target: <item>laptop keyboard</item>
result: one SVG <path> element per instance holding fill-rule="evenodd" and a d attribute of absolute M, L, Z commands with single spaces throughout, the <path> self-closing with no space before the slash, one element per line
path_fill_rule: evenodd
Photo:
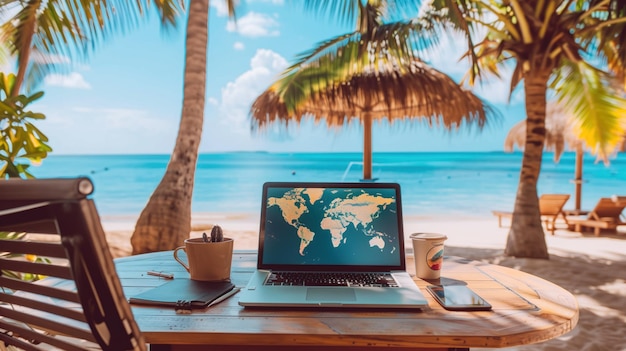
<path fill-rule="evenodd" d="M 285 272 L 272 272 L 266 281 L 264 285 L 281 285 L 304 286 L 344 286 L 367 287 L 397 287 L 399 286 L 393 277 L 390 273 L 354 272 L 306 272 L 289 271 Z"/>

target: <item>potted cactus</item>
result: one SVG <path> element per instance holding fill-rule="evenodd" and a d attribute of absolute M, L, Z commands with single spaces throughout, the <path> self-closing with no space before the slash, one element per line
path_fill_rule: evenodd
<path fill-rule="evenodd" d="M 185 240 L 185 245 L 179 247 L 174 250 L 174 257 L 190 274 L 190 278 L 194 280 L 211 281 L 224 281 L 230 279 L 230 275 L 234 243 L 233 239 L 224 237 L 222 228 L 216 224 L 211 231 L 210 236 L 203 232 L 202 238 L 190 238 Z M 181 250 L 185 252 L 187 257 L 187 263 L 178 255 Z"/>

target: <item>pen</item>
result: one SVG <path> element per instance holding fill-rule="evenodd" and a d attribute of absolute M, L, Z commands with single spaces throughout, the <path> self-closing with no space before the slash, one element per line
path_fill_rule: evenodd
<path fill-rule="evenodd" d="M 217 304 L 223 301 L 232 296 L 238 292 L 239 292 L 241 288 L 237 287 L 236 287 L 231 290 L 223 295 L 219 297 L 210 303 L 207 307 L 209 307 Z"/>
<path fill-rule="evenodd" d="M 174 275 L 170 273 L 165 273 L 153 271 L 148 271 L 147 274 L 150 275 L 159 277 L 167 279 L 173 279 L 174 277 Z"/>

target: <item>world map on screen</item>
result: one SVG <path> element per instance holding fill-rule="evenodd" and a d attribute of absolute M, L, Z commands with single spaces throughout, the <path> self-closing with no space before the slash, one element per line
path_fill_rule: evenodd
<path fill-rule="evenodd" d="M 265 230 L 265 243 L 264 250 L 276 250 L 267 256 L 275 258 L 273 263 L 296 264 L 308 263 L 319 264 L 355 264 L 359 265 L 382 264 L 397 264 L 397 251 L 399 251 L 397 206 L 394 189 L 362 188 L 357 189 L 345 188 L 268 188 Z"/>

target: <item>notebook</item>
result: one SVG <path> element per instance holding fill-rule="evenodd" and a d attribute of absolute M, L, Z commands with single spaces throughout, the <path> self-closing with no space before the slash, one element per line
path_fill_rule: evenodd
<path fill-rule="evenodd" d="M 219 302 L 225 297 L 229 297 L 232 293 L 236 293 L 238 289 L 230 281 L 220 282 L 211 282 L 197 281 L 189 279 L 173 279 L 173 280 L 139 294 L 129 297 L 129 303 L 158 306 L 171 307 L 178 309 L 187 310 L 205 308 Z"/>
<path fill-rule="evenodd" d="M 239 296 L 239 304 L 244 306 L 388 308 L 420 308 L 427 305 L 426 299 L 405 269 L 405 257 L 400 186 L 396 183 L 334 183 L 268 182 L 263 185 L 257 268 L 250 280 Z"/>

